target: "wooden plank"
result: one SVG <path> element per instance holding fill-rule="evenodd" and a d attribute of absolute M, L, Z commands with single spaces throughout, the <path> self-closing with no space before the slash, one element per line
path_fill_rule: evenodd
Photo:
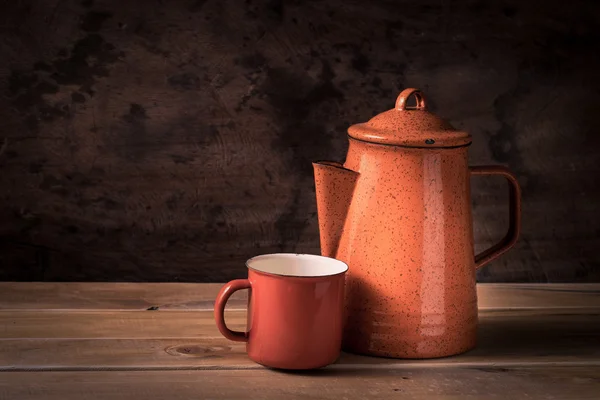
<path fill-rule="evenodd" d="M 106 340 L 92 339 L 30 339 L 0 340 L 0 371 L 69 370 L 124 370 L 157 369 L 165 370 L 174 369 L 217 369 L 226 367 L 241 369 L 262 367 L 251 362 L 246 356 L 244 343 L 232 342 L 222 338 L 210 339 L 110 339 Z"/>
<path fill-rule="evenodd" d="M 208 338 L 221 336 L 216 327 L 212 311 L 172 311 L 168 312 L 150 311 L 52 311 L 43 312 L 24 310 L 22 311 L 0 311 L 0 338 L 104 338 Z M 587 309 L 570 309 L 568 315 L 558 309 L 549 309 L 531 310 L 523 309 L 521 310 L 481 310 L 480 315 L 482 322 L 503 324 L 511 320 L 527 324 L 531 323 L 535 324 L 549 322 L 558 326 L 568 320 L 583 323 L 589 320 L 598 320 L 599 311 Z M 246 328 L 246 311 L 226 311 L 227 324 L 233 329 L 242 330 Z"/>
<path fill-rule="evenodd" d="M 14 316 L 12 312 L 2 311 L 0 315 L 0 370 L 27 369 L 123 369 L 242 368 L 261 368 L 246 357 L 244 344 L 228 341 L 221 336 L 217 330 L 210 311 L 194 312 L 127 311 L 119 312 L 24 312 Z M 338 361 L 338 365 L 353 366 L 360 365 L 374 367 L 384 365 L 389 368 L 408 365 L 450 366 L 455 365 L 536 365 L 540 363 L 562 364 L 585 363 L 592 365 L 600 363 L 600 313 L 584 309 L 568 314 L 551 310 L 493 310 L 480 312 L 479 346 L 472 351 L 458 356 L 433 360 L 414 361 L 366 357 L 344 353 Z M 228 323 L 235 329 L 245 329 L 245 314 L 237 310 L 227 314 Z"/>
<path fill-rule="evenodd" d="M 214 305 L 214 300 L 223 284 L 171 283 L 114 283 L 110 282 L 92 283 L 26 282 L 0 282 L 0 309 L 53 309 L 76 310 L 81 309 L 96 310 L 145 310 L 151 307 L 157 307 L 162 310 L 173 309 L 212 309 Z M 243 290 L 232 296 L 228 305 L 234 307 L 246 307 L 247 294 Z"/>
<path fill-rule="evenodd" d="M 600 284 L 495 284 L 497 283 L 485 284 L 481 283 L 477 285 L 478 293 L 478 304 L 480 309 L 495 308 L 600 308 Z"/>
<path fill-rule="evenodd" d="M 2 398 L 26 400 L 105 399 L 213 399 L 217 398 L 238 399 L 296 399 L 317 398 L 326 400 L 359 399 L 452 399 L 475 398 L 479 399 L 520 398 L 537 399 L 560 398 L 597 399 L 600 392 L 600 367 L 590 367 L 482 368 L 452 368 L 436 369 L 411 367 L 399 370 L 323 370 L 301 373 L 282 372 L 264 369 L 257 370 L 179 371 L 130 371 L 117 373 L 106 371 L 41 372 L 37 373 L 16 372 L 0 374 L 0 391 Z"/>
<path fill-rule="evenodd" d="M 223 284 L 169 283 L 61 283 L 39 282 L 33 283 L 11 282 L 0 282 L 0 309 L 7 310 L 29 309 L 98 310 L 144 310 L 150 307 L 157 307 L 161 310 L 207 310 L 213 308 L 216 295 Z M 477 284 L 479 308 L 554 308 L 585 307 L 600 308 L 600 284 Z M 235 293 L 229 303 L 230 308 L 246 308 L 246 290 Z"/>
<path fill-rule="evenodd" d="M 18 311 L 0 311 L 0 338 L 16 338 L 20 339 L 43 338 L 86 338 L 90 339 L 97 338 L 101 339 L 120 338 L 159 338 L 163 339 L 198 338 L 212 338 L 221 337 L 216 327 L 212 311 L 173 311 L 169 312 L 151 311 L 48 311 L 44 312 L 28 310 Z M 243 330 L 246 326 L 246 315 L 245 311 L 226 312 L 226 319 L 231 329 Z"/>

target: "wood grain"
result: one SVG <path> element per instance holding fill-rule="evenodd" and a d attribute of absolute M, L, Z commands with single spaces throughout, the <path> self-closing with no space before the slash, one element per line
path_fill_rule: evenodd
<path fill-rule="evenodd" d="M 600 389 L 600 311 L 597 285 L 480 285 L 479 341 L 476 349 L 458 356 L 429 360 L 403 360 L 369 357 L 343 353 L 337 362 L 321 370 L 295 373 L 270 370 L 248 360 L 243 343 L 230 342 L 219 334 L 214 323 L 211 302 L 221 285 L 183 284 L 78 284 L 11 284 L 0 284 L 0 398 L 34 400 L 93 399 L 238 399 L 257 398 L 264 399 L 432 399 L 563 398 L 596 399 Z M 234 329 L 245 329 L 246 318 L 244 294 L 240 294 L 226 314 L 227 323 Z M 156 306 L 158 310 L 148 310 L 146 306 Z"/>
<path fill-rule="evenodd" d="M 5 338 L 96 338 L 100 339 L 115 338 L 213 338 L 221 336 L 216 327 L 212 311 L 173 311 L 169 312 L 153 311 L 47 311 L 43 312 L 26 310 L 17 311 L 0 311 L 0 337 Z M 226 320 L 231 329 L 244 330 L 246 325 L 246 311 L 234 311 L 225 313 Z"/>
<path fill-rule="evenodd" d="M 96 283 L 18 282 L 0 282 L 0 310 L 18 309 L 59 310 L 145 310 L 151 307 L 156 307 L 160 310 L 209 310 L 213 308 L 216 296 L 223 284 L 219 283 L 206 284 L 190 283 Z M 600 284 L 477 284 L 479 308 L 591 308 L 600 307 Z M 247 294 L 245 290 L 233 294 L 228 304 L 230 309 L 245 309 Z"/>
<path fill-rule="evenodd" d="M 2 311 L 0 315 L 0 370 L 23 369 L 80 369 L 205 368 L 261 368 L 246 357 L 244 345 L 225 340 L 217 331 L 211 311 L 164 312 L 154 311 L 39 312 L 35 311 L 12 312 Z M 492 310 L 480 312 L 479 344 L 475 350 L 459 356 L 434 360 L 414 361 L 366 357 L 344 353 L 337 364 L 347 368 L 361 366 L 385 366 L 391 368 L 408 365 L 526 365 L 546 363 L 558 364 L 585 363 L 593 366 L 600 362 L 600 310 L 570 310 L 568 314 L 561 310 Z M 233 329 L 245 329 L 245 312 L 234 311 L 227 314 L 227 321 Z"/>
<path fill-rule="evenodd" d="M 161 310 L 173 310 L 186 309 L 206 310 L 214 308 L 214 300 L 223 284 L 173 283 L 100 283 L 14 282 L 0 282 L 0 309 L 79 310 L 145 310 L 151 307 L 157 307 Z M 234 294 L 228 303 L 229 307 L 245 307 L 247 302 L 247 295 L 245 291 L 241 291 Z"/>
<path fill-rule="evenodd" d="M 596 399 L 600 390 L 600 367 L 550 367 L 531 368 L 465 368 L 425 369 L 344 371 L 321 370 L 308 373 L 286 373 L 269 370 L 168 371 L 90 372 L 48 372 L 32 373 L 13 372 L 0 374 L 0 393 L 4 398 L 25 400 L 102 399 L 173 399 L 261 399 L 268 400 L 316 398 L 326 400 L 369 399 L 423 399 L 440 400 L 472 398 L 481 399 L 550 399 L 559 398 Z"/>

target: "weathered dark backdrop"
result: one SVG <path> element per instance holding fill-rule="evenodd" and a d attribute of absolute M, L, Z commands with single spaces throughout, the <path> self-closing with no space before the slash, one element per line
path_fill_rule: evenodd
<path fill-rule="evenodd" d="M 600 16 L 597 1 L 379 0 L 364 1 L 164 0 L 26 0 L 0 3 L 0 280 L 222 281 L 245 275 L 244 259 L 257 254 L 276 251 L 319 253 L 311 161 L 319 159 L 343 160 L 346 147 L 345 128 L 392 107 L 399 90 L 410 86 L 424 89 L 432 109 L 475 137 L 470 152 L 471 164 L 506 164 L 519 175 L 524 197 L 523 237 L 515 249 L 480 272 L 480 281 L 600 281 L 600 187 L 597 183 L 600 157 Z M 482 178 L 472 181 L 477 249 L 488 246 L 503 235 L 506 223 L 505 182 Z"/>

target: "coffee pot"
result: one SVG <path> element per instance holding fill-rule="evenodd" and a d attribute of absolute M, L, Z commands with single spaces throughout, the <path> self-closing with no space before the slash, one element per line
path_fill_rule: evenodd
<path fill-rule="evenodd" d="M 400 93 L 394 108 L 375 116 L 367 122 L 354 125 L 348 129 L 348 152 L 344 163 L 322 161 L 313 163 L 315 178 L 318 217 L 322 255 L 338 259 L 350 266 L 346 278 L 343 349 L 354 353 L 399 358 L 434 358 L 462 353 L 475 347 L 478 321 L 476 285 L 476 271 L 514 246 L 519 235 L 521 221 L 519 184 L 514 174 L 502 166 L 468 166 L 468 150 L 472 137 L 467 133 L 456 130 L 449 123 L 428 111 L 424 94 L 419 89 L 409 88 Z M 502 176 L 509 182 L 509 228 L 505 237 L 495 245 L 475 256 L 470 193 L 470 177 L 479 175 Z M 414 96 L 416 106 L 408 107 L 407 100 Z"/>

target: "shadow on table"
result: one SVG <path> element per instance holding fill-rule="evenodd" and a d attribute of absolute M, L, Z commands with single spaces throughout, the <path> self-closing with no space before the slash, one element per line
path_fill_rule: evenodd
<path fill-rule="evenodd" d="M 505 311 L 499 311 L 496 317 L 494 312 L 487 312 L 480 317 L 477 347 L 463 356 L 468 357 L 500 357 L 513 359 L 518 362 L 518 357 L 530 359 L 546 357 L 561 358 L 568 356 L 575 358 L 588 357 L 600 354 L 600 311 L 593 309 L 585 313 L 580 310 L 570 314 L 568 310 L 544 311 L 536 315 L 535 311 L 517 312 L 512 315 Z"/>
<path fill-rule="evenodd" d="M 347 353 L 343 353 L 335 364 L 322 369 L 306 371 L 279 371 L 284 374 L 317 377 L 364 375 L 365 371 L 373 374 L 395 368 L 401 376 L 403 370 L 422 367 L 449 366 L 477 368 L 478 364 L 488 369 L 488 365 L 499 364 L 490 368 L 500 371 L 507 365 L 524 365 L 541 362 L 578 361 L 589 359 L 597 359 L 600 355 L 600 314 L 596 309 L 585 312 L 579 310 L 574 314 L 561 310 L 554 312 L 546 310 L 539 314 L 532 310 L 513 312 L 504 310 L 497 312 L 487 311 L 480 318 L 477 348 L 460 355 L 436 359 L 420 360 L 411 360 L 364 356 Z"/>

